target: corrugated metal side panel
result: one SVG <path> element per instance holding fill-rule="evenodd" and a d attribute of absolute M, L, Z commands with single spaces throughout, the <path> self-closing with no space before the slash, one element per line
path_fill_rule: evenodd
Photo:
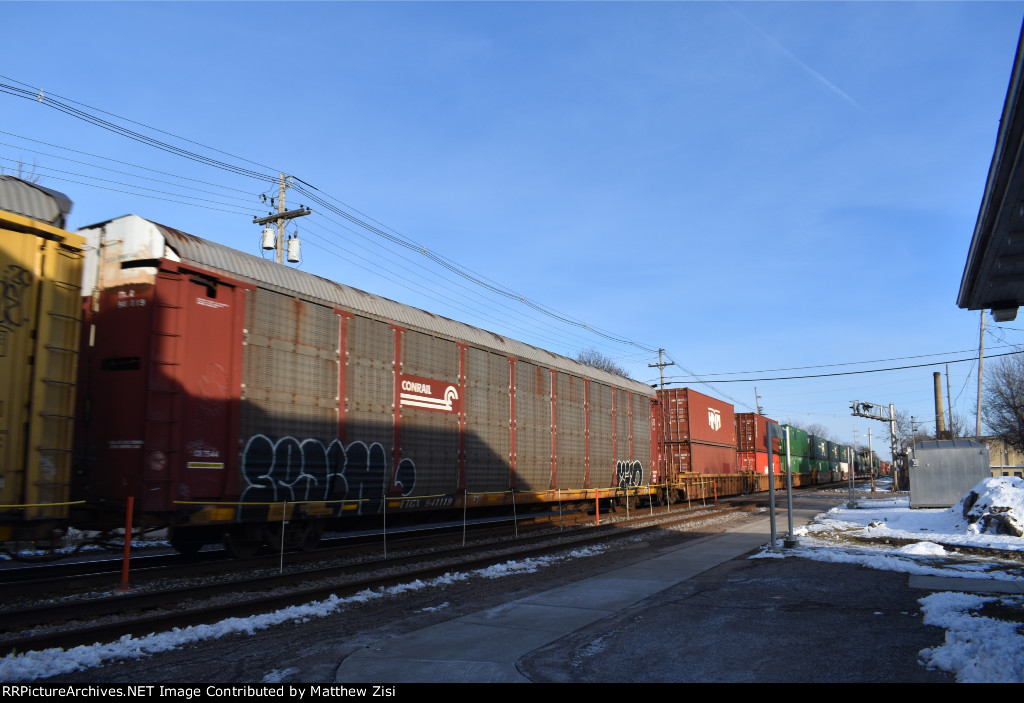
<path fill-rule="evenodd" d="M 740 472 L 754 472 L 765 475 L 768 471 L 768 452 L 737 451 L 736 457 L 737 463 L 737 470 Z M 773 454 L 773 473 L 783 473 L 785 458 L 777 454 Z"/>
<path fill-rule="evenodd" d="M 713 445 L 708 445 L 694 442 L 679 445 L 681 453 L 689 453 L 689 470 L 701 474 L 729 474 L 736 473 L 736 454 L 732 448 Z"/>
<path fill-rule="evenodd" d="M 738 451 L 749 452 L 765 452 L 766 448 L 764 439 L 767 435 L 767 422 L 776 422 L 770 418 L 754 413 L 736 413 L 735 417 L 736 437 L 736 446 Z M 773 449 L 777 451 L 779 447 L 779 439 L 773 439 Z"/>
<path fill-rule="evenodd" d="M 650 483 L 652 463 L 650 429 L 651 431 L 650 414 L 651 407 L 649 399 L 643 396 L 634 395 L 633 400 L 633 459 L 640 461 L 643 467 L 643 483 Z"/>
<path fill-rule="evenodd" d="M 608 385 L 592 382 L 590 386 L 590 419 L 590 487 L 603 487 L 615 484 L 615 458 L 613 452 L 612 390 Z"/>
<path fill-rule="evenodd" d="M 810 461 L 807 456 L 795 455 L 791 455 L 789 458 L 792 473 L 810 473 Z M 786 458 L 785 454 L 782 454 L 782 461 L 785 462 Z"/>
<path fill-rule="evenodd" d="M 664 429 L 666 442 L 677 442 L 688 441 L 690 436 L 689 425 L 689 413 L 688 396 L 685 389 L 669 389 L 658 392 L 658 396 L 664 407 Z"/>
<path fill-rule="evenodd" d="M 68 497 L 75 397 L 83 238 L 22 215 L 0 212 L 0 289 L 4 299 L 0 315 L 0 477 L 0 504 L 48 503 L 65 501 Z M 67 507 L 2 511 L 13 520 L 65 517 Z"/>
<path fill-rule="evenodd" d="M 247 296 L 246 313 L 246 343 L 243 364 L 242 446 L 254 435 L 262 434 L 277 442 L 286 436 L 300 441 L 314 438 L 328 445 L 337 435 L 338 341 L 338 319 L 331 309 L 267 290 L 256 289 Z"/>
<path fill-rule="evenodd" d="M 829 461 L 829 452 L 828 441 L 823 438 L 808 434 L 809 456 L 811 459 Z"/>
<path fill-rule="evenodd" d="M 980 481 L 990 476 L 990 456 L 988 447 L 972 441 L 946 440 L 918 443 L 915 447 L 916 458 L 911 463 L 910 476 L 911 506 L 916 508 L 925 507 L 949 507 L 954 505 Z"/>
<path fill-rule="evenodd" d="M 563 489 L 583 488 L 586 476 L 585 451 L 584 385 L 582 379 L 558 372 L 557 377 L 556 404 L 557 428 L 556 442 L 557 446 L 557 471 L 558 487 Z"/>
<path fill-rule="evenodd" d="M 552 454 L 551 433 L 550 373 L 545 369 L 520 361 L 516 366 L 516 451 L 517 489 L 522 490 L 548 490 L 551 485 L 551 458 Z"/>
<path fill-rule="evenodd" d="M 801 456 L 805 457 L 809 456 L 809 450 L 808 435 L 805 431 L 795 427 L 788 426 L 783 427 L 789 427 L 790 447 L 790 454 L 794 456 Z M 785 440 L 783 437 L 783 441 L 781 453 L 785 455 Z"/>
<path fill-rule="evenodd" d="M 26 473 L 28 469 L 25 453 L 25 429 L 30 420 L 27 411 L 31 390 L 31 375 L 27 373 L 33 353 L 34 320 L 38 301 L 38 283 L 42 256 L 40 241 L 32 235 L 0 228 L 0 282 L 3 286 L 5 314 L 0 317 L 0 474 L 5 479 L 0 486 L 0 504 L 23 504 Z M 20 511 L 12 510 L 11 515 L 16 519 L 21 517 Z"/>
<path fill-rule="evenodd" d="M 195 263 L 231 272 L 255 282 L 314 297 L 363 315 L 372 315 L 426 331 L 444 335 L 469 344 L 578 376 L 596 379 L 649 397 L 653 394 L 649 386 L 608 373 L 536 347 L 325 279 L 277 264 L 152 222 L 179 256 Z"/>
<path fill-rule="evenodd" d="M 615 462 L 630 460 L 630 429 L 629 406 L 629 393 L 620 389 L 615 389 L 615 414 L 614 429 L 616 437 L 616 451 Z"/>
<path fill-rule="evenodd" d="M 38 328 L 35 341 L 32 400 L 33 416 L 28 439 L 28 467 L 38 472 L 27 484 L 25 493 L 28 503 L 57 503 L 69 500 L 78 360 L 79 319 L 81 312 L 80 282 L 82 273 L 83 253 L 80 248 L 73 248 L 51 240 L 40 240 L 44 245 L 39 303 Z M 67 516 L 68 507 L 27 509 L 25 516 L 29 519 Z"/>
<path fill-rule="evenodd" d="M 508 490 L 510 483 L 510 436 L 509 361 L 502 356 L 472 347 L 467 352 L 466 407 L 466 460 L 467 490 L 471 492 L 501 491 Z"/>
<path fill-rule="evenodd" d="M 412 460 L 416 466 L 416 483 L 413 495 L 433 495 L 453 493 L 458 489 L 460 428 L 459 413 L 405 406 L 401 410 L 400 428 L 401 458 Z M 427 378 L 459 386 L 459 347 L 451 341 L 414 331 L 407 331 L 401 334 L 402 344 L 401 362 L 403 374 Z"/>
<path fill-rule="evenodd" d="M 361 441 L 368 445 L 381 443 L 390 462 L 394 441 L 394 332 L 387 323 L 356 316 L 347 321 L 347 391 L 345 421 L 345 440 L 346 446 L 355 441 Z"/>

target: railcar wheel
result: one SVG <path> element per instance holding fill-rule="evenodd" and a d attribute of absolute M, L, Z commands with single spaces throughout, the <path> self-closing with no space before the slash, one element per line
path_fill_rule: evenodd
<path fill-rule="evenodd" d="M 322 522 L 317 521 L 310 522 L 304 534 L 300 544 L 301 551 L 312 551 L 318 546 L 324 531 L 324 526 Z"/>
<path fill-rule="evenodd" d="M 189 535 L 181 535 L 173 533 L 170 539 L 170 544 L 177 552 L 183 556 L 190 557 L 195 556 L 205 545 L 205 541 L 200 541 Z"/>
<path fill-rule="evenodd" d="M 265 541 L 260 529 L 251 526 L 230 529 L 224 534 L 223 541 L 224 547 L 233 558 L 250 558 L 256 554 Z"/>

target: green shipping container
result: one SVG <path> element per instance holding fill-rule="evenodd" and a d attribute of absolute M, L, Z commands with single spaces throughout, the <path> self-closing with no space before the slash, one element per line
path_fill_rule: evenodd
<path fill-rule="evenodd" d="M 809 456 L 809 446 L 808 439 L 809 435 L 804 431 L 798 428 L 786 425 L 782 426 L 789 429 L 789 451 L 792 456 L 798 456 L 805 457 Z M 784 435 L 781 446 L 781 454 L 784 458 L 786 454 L 786 443 Z"/>
<path fill-rule="evenodd" d="M 828 445 L 828 441 L 823 438 L 813 435 L 808 435 L 809 449 L 808 456 L 814 459 L 829 460 Z"/>
<path fill-rule="evenodd" d="M 790 456 L 791 467 L 792 473 L 805 474 L 810 472 L 810 461 L 807 456 L 791 455 Z M 785 463 L 786 458 L 783 453 L 782 460 Z"/>

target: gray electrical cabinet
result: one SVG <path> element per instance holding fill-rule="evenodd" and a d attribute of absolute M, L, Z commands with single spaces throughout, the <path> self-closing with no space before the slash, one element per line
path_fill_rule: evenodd
<path fill-rule="evenodd" d="M 979 482 L 991 476 L 989 450 L 987 446 L 973 440 L 958 439 L 954 440 L 932 440 L 920 442 L 915 445 L 910 459 L 910 493 L 912 508 L 947 508 L 953 506 Z"/>

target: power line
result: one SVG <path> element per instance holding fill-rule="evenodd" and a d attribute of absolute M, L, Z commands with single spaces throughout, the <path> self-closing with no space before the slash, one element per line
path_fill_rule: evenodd
<path fill-rule="evenodd" d="M 844 366 L 886 362 L 891 361 L 913 359 L 962 353 L 975 352 L 974 348 L 947 352 L 942 352 L 871 360 L 811 365 L 806 366 L 731 372 L 706 373 L 700 374 L 702 377 L 738 375 L 753 373 L 771 373 L 784 371 L 839 367 Z M 1018 345 L 1003 345 L 991 348 L 1004 348 Z"/>
<path fill-rule="evenodd" d="M 945 363 L 955 363 L 975 361 L 977 357 L 962 359 L 944 361 L 879 369 L 872 369 L 853 371 L 798 376 L 765 378 L 741 379 L 718 379 L 716 383 L 754 382 L 788 380 L 806 379 L 861 374 L 876 373 L 939 365 Z M 995 358 L 1024 353 L 1023 350 L 1001 354 L 991 355 L 987 358 Z"/>
<path fill-rule="evenodd" d="M 274 176 L 188 150 L 115 123 L 74 106 L 72 103 L 134 125 L 140 126 L 266 169 L 269 167 L 196 142 L 73 100 L 63 101 L 58 94 L 47 94 L 39 88 L 26 89 L 0 82 L 0 91 L 27 100 L 31 100 L 103 129 L 163 151 L 209 166 L 265 182 L 274 180 Z M 437 265 L 496 295 L 514 300 L 566 325 L 586 330 L 595 335 L 616 343 L 641 349 L 652 354 L 657 352 L 655 347 L 641 344 L 590 325 L 544 305 L 457 264 L 448 258 L 410 241 L 393 230 L 389 232 L 343 210 L 319 195 L 320 190 L 303 180 L 295 178 L 304 187 L 296 186 L 296 190 L 320 206 L 372 233 L 408 249 L 417 250 Z M 29 85 L 0 74 L 0 77 L 23 86 Z"/>

